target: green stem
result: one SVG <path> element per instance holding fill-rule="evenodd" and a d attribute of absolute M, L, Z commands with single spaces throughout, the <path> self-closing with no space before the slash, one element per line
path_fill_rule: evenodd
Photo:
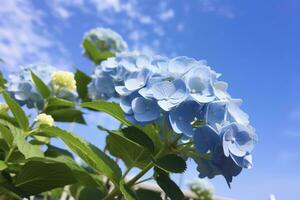
<path fill-rule="evenodd" d="M 9 161 L 9 160 L 14 152 L 16 148 L 16 147 L 14 144 L 9 151 L 4 161 L 5 162 Z"/>
<path fill-rule="evenodd" d="M 150 178 L 147 178 L 143 180 L 137 182 L 133 185 L 137 185 L 142 183 L 153 179 L 153 177 L 148 177 Z"/>
<path fill-rule="evenodd" d="M 136 180 L 137 181 L 149 171 L 154 165 L 153 161 L 152 163 L 151 161 L 146 167 L 141 170 L 143 171 L 141 171 L 126 184 L 130 187 L 135 184 Z M 106 196 L 103 200 L 110 200 L 112 199 L 119 194 L 120 194 L 120 192 L 119 188 L 115 187 L 111 193 Z M 156 159 L 162 155 L 165 151 L 165 149 L 163 149 L 153 158 Z"/>

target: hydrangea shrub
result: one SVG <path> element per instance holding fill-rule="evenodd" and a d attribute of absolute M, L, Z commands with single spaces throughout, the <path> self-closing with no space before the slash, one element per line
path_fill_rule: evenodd
<path fill-rule="evenodd" d="M 93 73 L 88 75 L 78 69 L 75 73 L 57 70 L 54 66 L 43 64 L 36 64 L 20 67 L 20 70 L 9 75 L 7 82 L 1 75 L 0 82 L 1 91 L 6 104 L 1 104 L 0 115 L 0 150 L 0 192 L 18 199 L 42 193 L 48 195 L 56 189 L 69 185 L 69 193 L 75 198 L 89 194 L 89 199 L 144 199 L 145 193 L 135 189 L 147 172 L 153 168 L 153 175 L 148 179 L 154 179 L 170 199 L 184 199 L 183 193 L 169 175 L 173 173 L 185 173 L 187 159 L 193 159 L 197 164 L 198 176 L 211 178 L 222 174 L 229 186 L 235 176 L 239 175 L 244 168 L 248 169 L 252 167 L 252 151 L 257 141 L 255 130 L 250 124 L 248 115 L 241 109 L 242 100 L 231 97 L 227 90 L 228 84 L 221 80 L 221 75 L 208 66 L 206 62 L 183 56 L 172 58 L 160 56 L 149 56 L 136 52 L 127 51 L 127 46 L 122 37 L 108 29 L 98 28 L 92 30 L 85 35 L 83 41 L 84 53 L 93 63 Z M 102 126 L 106 122 L 99 121 L 98 129 L 107 132 L 105 149 L 102 150 L 75 134 L 62 129 L 56 122 L 77 123 L 86 124 L 85 117 L 93 111 L 108 113 L 120 122 L 118 130 L 109 130 Z M 69 151 L 52 145 L 51 138 L 59 138 L 68 146 Z M 134 168 L 139 168 L 140 172 L 130 179 L 124 178 Z M 23 108 L 37 110 L 37 116 L 27 116 Z M 125 165 L 125 169 L 119 167 L 117 162 L 120 158 Z M 76 162 L 79 156 L 80 163 Z M 73 154 L 78 156 L 75 160 Z"/>

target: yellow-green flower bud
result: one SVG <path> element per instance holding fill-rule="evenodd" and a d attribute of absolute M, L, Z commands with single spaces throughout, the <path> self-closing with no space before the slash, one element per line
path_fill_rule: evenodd
<path fill-rule="evenodd" d="M 4 113 L 8 111 L 9 109 L 8 105 L 4 103 L 0 103 L 0 113 Z"/>
<path fill-rule="evenodd" d="M 43 114 L 39 114 L 36 118 L 35 121 L 39 123 L 40 125 L 44 125 L 53 126 L 54 124 L 54 120 L 51 115 L 49 115 L 42 113 Z"/>
<path fill-rule="evenodd" d="M 52 82 L 55 86 L 62 87 L 66 88 L 70 90 L 75 90 L 76 88 L 76 82 L 74 76 L 74 74 L 69 72 L 63 71 L 57 71 L 52 74 Z"/>

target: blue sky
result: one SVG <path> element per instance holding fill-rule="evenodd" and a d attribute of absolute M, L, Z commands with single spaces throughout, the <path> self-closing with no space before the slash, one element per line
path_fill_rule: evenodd
<path fill-rule="evenodd" d="M 243 1 L 223 0 L 175 0 L 171 1 L 137 0 L 59 0 L 45 1 L 5 0 L 0 8 L 0 56 L 8 63 L 0 66 L 6 72 L 17 69 L 19 65 L 40 61 L 50 63 L 60 68 L 71 69 L 78 67 L 87 72 L 92 72 L 92 65 L 81 55 L 80 42 L 85 31 L 98 26 L 109 27 L 120 33 L 129 44 L 131 50 L 137 50 L 150 54 L 160 54 L 170 56 L 184 55 L 200 59 L 206 59 L 211 67 L 222 74 L 222 80 L 229 82 L 230 86 L 229 90 L 232 96 L 244 99 L 243 109 L 250 114 L 252 124 L 257 130 L 259 142 L 254 152 L 254 168 L 250 170 L 244 170 L 240 176 L 235 179 L 230 190 L 221 176 L 212 181 L 216 188 L 216 194 L 242 200 L 267 199 L 270 193 L 274 193 L 278 199 L 296 199 L 300 194 L 300 175 L 299 171 L 300 159 L 300 94 L 299 90 L 300 82 L 300 16 L 299 12 L 300 2 L 296 0 Z M 96 129 L 90 128 L 88 133 L 81 134 L 86 138 L 101 146 L 103 142 L 103 137 Z M 196 176 L 195 164 L 191 163 L 185 176 L 186 180 Z M 93 123 L 100 123 L 106 121 L 107 117 L 93 115 L 88 117 Z M 85 130 L 84 127 L 77 127 L 78 132 Z"/>

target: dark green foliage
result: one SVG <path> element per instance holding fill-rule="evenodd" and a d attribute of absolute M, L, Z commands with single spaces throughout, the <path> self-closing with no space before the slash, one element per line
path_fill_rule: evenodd
<path fill-rule="evenodd" d="M 183 173 L 186 169 L 186 164 L 185 160 L 181 157 L 175 154 L 168 154 L 156 160 L 155 165 L 160 168 L 169 172 L 178 173 Z"/>
<path fill-rule="evenodd" d="M 88 91 L 87 86 L 91 81 L 91 77 L 90 77 L 83 72 L 77 69 L 75 75 L 76 84 L 77 92 L 79 96 L 79 97 L 83 102 L 90 101 L 92 100 L 88 97 Z"/>
<path fill-rule="evenodd" d="M 172 200 L 182 200 L 184 199 L 184 195 L 183 193 L 174 181 L 172 181 L 167 173 L 157 168 L 155 168 L 155 174 L 154 176 L 157 183 L 160 187 L 166 194 Z"/>

